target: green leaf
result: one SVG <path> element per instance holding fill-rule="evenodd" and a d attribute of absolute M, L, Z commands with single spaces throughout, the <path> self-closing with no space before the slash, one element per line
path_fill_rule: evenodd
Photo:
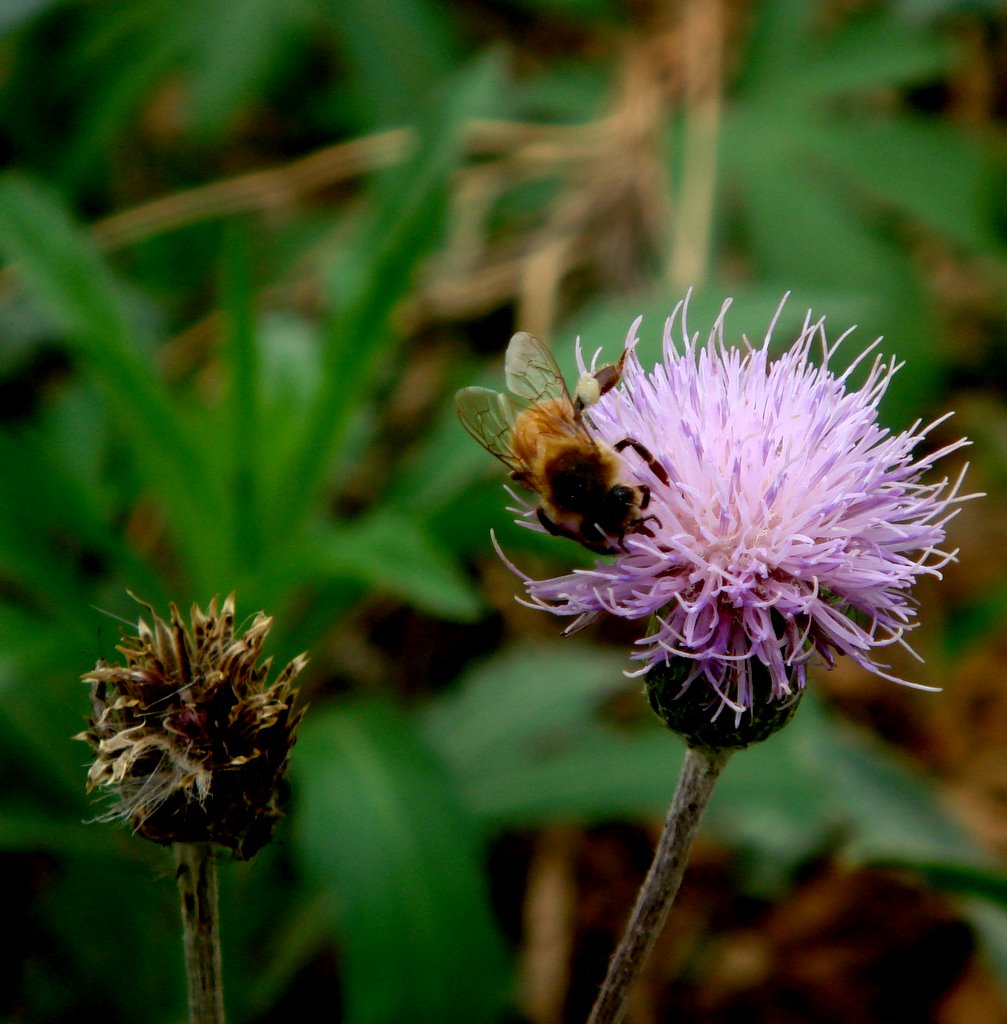
<path fill-rule="evenodd" d="M 986 252 L 997 243 L 980 202 L 985 174 L 984 152 L 974 140 L 944 123 L 908 118 L 860 119 L 846 121 L 839 132 L 823 134 L 820 139 L 822 154 L 831 165 L 847 173 L 855 186 L 870 197 L 881 196 L 886 202 L 954 242 L 976 252 Z"/>
<path fill-rule="evenodd" d="M 573 57 L 567 60 L 561 57 L 541 66 L 532 74 L 523 75 L 513 86 L 512 94 L 516 120 L 577 125 L 591 122 L 605 109 L 612 91 L 612 67 L 607 63 Z M 543 200 L 554 201 L 558 182 L 543 180 L 518 182 L 501 196 L 498 206 L 520 217 L 534 211 L 542 214 Z M 611 0 L 602 0 L 606 7 Z"/>
<path fill-rule="evenodd" d="M 1007 913 L 1001 907 L 986 901 L 970 901 L 966 907 L 966 912 L 979 937 L 980 941 L 992 967 L 996 972 L 1002 988 L 1007 989 Z"/>
<path fill-rule="evenodd" d="M 327 946 L 333 922 L 338 916 L 338 901 L 333 887 L 316 888 L 309 894 L 292 893 L 272 920 L 269 930 L 270 947 L 265 950 L 265 968 L 256 970 L 254 976 L 245 979 L 246 988 L 243 999 L 249 1017 L 264 1017 L 296 980 L 297 974 Z M 269 885 L 268 876 L 260 879 L 262 883 Z"/>
<path fill-rule="evenodd" d="M 493 475 L 502 480 L 498 464 L 487 458 L 485 451 L 466 434 L 457 417 L 452 399 L 442 402 L 441 412 L 418 441 L 417 446 L 402 463 L 401 469 L 388 489 L 385 500 L 406 514 L 426 518 L 431 514 L 447 507 L 457 527 L 457 509 L 467 506 L 458 503 L 458 496 L 476 477 Z"/>
<path fill-rule="evenodd" d="M 49 8 L 63 2 L 63 0 L 7 0 L 0 10 L 0 36 L 10 33 L 44 12 Z"/>
<path fill-rule="evenodd" d="M 123 856 L 60 858 L 57 869 L 49 870 L 45 885 L 34 888 L 31 911 L 31 941 L 46 954 L 26 959 L 21 996 L 32 1009 L 32 1020 L 43 1021 L 102 1019 L 110 1022 L 142 1019 L 150 1024 L 172 1024 L 185 1018 L 185 977 L 179 950 L 178 897 L 169 852 L 135 840 L 130 845 L 133 849 Z M 122 900 L 119 912 L 110 914 L 108 902 L 110 891 Z"/>
<path fill-rule="evenodd" d="M 895 13 L 901 18 L 909 22 L 925 22 L 958 15 L 974 15 L 981 12 L 991 15 L 1002 14 L 1002 0 L 894 0 L 892 6 Z"/>
<path fill-rule="evenodd" d="M 74 132 L 67 138 L 65 155 L 60 167 L 60 181 L 69 190 L 79 187 L 96 166 L 101 167 L 114 149 L 113 143 L 124 134 L 124 129 L 144 101 L 181 61 L 188 43 L 188 21 L 194 5 L 190 0 L 178 0 L 167 4 L 154 0 L 140 0 L 111 6 L 99 14 L 96 10 L 89 24 L 92 31 L 83 30 L 68 63 L 77 80 L 76 85 L 82 99 L 81 110 Z"/>
<path fill-rule="evenodd" d="M 96 347 L 104 338 L 108 349 L 107 361 L 116 365 L 135 361 L 123 351 L 129 346 L 129 329 L 120 287 L 114 280 L 107 266 L 71 221 L 67 212 L 56 195 L 22 175 L 10 171 L 0 179 L 0 246 L 8 259 L 18 265 L 18 272 L 60 330 L 90 346 Z"/>
<path fill-rule="evenodd" d="M 240 334 L 235 336 L 230 350 L 232 379 L 236 387 L 240 375 L 257 377 L 257 396 L 228 394 L 232 429 L 238 428 L 234 418 L 242 414 L 233 402 L 250 402 L 260 418 L 257 434 L 258 451 L 245 453 L 243 459 L 255 458 L 254 476 L 261 488 L 262 515 L 270 514 L 277 517 L 272 530 L 267 530 L 265 520 L 261 526 L 264 536 L 285 536 L 293 531 L 287 517 L 294 518 L 290 493 L 281 503 L 291 465 L 299 458 L 311 409 L 317 400 L 323 369 L 320 351 L 320 331 L 314 323 L 288 312 L 264 312 L 257 320 L 254 336 L 255 354 L 239 353 L 238 346 L 245 343 Z M 237 360 L 243 361 L 244 369 L 238 366 Z"/>
<path fill-rule="evenodd" d="M 945 40 L 925 26 L 910 26 L 891 15 L 890 11 L 879 9 L 865 15 L 849 17 L 838 32 L 826 35 L 820 42 L 808 38 L 810 59 L 801 77 L 801 97 L 805 102 L 857 92 L 924 81 L 939 74 L 949 66 L 954 52 Z M 777 88 L 784 83 L 778 77 Z"/>
<path fill-rule="evenodd" d="M 951 660 L 978 647 L 984 639 L 998 635 L 1007 616 L 1007 581 L 998 580 L 985 590 L 976 594 L 974 598 L 959 607 L 949 621 L 943 638 L 946 655 Z"/>
<path fill-rule="evenodd" d="M 339 908 L 331 925 L 342 947 L 342 987 L 348 1024 L 488 1022 L 498 1019 L 503 1005 L 506 973 L 501 939 L 489 910 L 478 831 L 460 807 L 445 771 L 405 718 L 388 705 L 356 704 L 314 712 L 304 723 L 292 767 L 297 803 L 294 826 L 297 857 L 316 885 L 335 888 Z"/>
<path fill-rule="evenodd" d="M 432 84 L 440 83 L 452 69 L 459 49 L 453 21 L 446 17 L 446 9 L 430 0 L 383 0 L 380 19 L 374 16 L 374 8 L 365 0 L 329 0 L 324 6 L 331 11 L 331 22 L 337 33 L 336 39 L 345 57 L 349 72 L 347 111 L 357 118 L 361 129 L 371 130 L 409 122 L 414 115 L 416 98 L 425 94 Z"/>
<path fill-rule="evenodd" d="M 833 790 L 830 769 L 818 754 L 818 739 L 823 730 L 833 729 L 834 725 L 815 700 L 806 694 L 792 721 L 770 739 L 735 754 L 720 779 L 710 807 L 708 825 L 721 839 L 756 854 L 749 861 L 748 887 L 771 895 L 787 885 L 795 868 L 822 846 L 824 839 L 842 822 L 845 809 Z"/>
<path fill-rule="evenodd" d="M 857 318 L 864 344 L 882 334 L 885 339 L 884 352 L 895 352 L 907 365 L 893 380 L 885 400 L 885 419 L 897 427 L 909 425 L 937 392 L 943 374 L 933 318 L 928 315 L 917 274 L 906 250 L 885 233 L 855 194 L 863 186 L 852 183 L 826 162 L 824 143 L 813 149 L 814 140 L 824 141 L 832 130 L 842 137 L 842 124 L 807 124 L 807 131 L 784 139 L 777 138 L 780 116 L 765 110 L 766 123 L 775 123 L 768 138 L 760 138 L 760 121 L 739 111 L 734 124 L 739 130 L 725 132 L 725 172 L 745 197 L 744 213 L 751 253 L 762 277 L 792 282 L 795 289 L 838 293 L 844 297 L 844 305 L 860 304 Z M 828 313 L 834 323 L 831 308 L 815 310 Z"/>
<path fill-rule="evenodd" d="M 499 655 L 472 670 L 455 690 L 430 705 L 424 715 L 425 736 L 452 768 L 470 807 L 493 828 L 572 818 L 588 820 L 661 813 L 672 800 L 682 744 L 663 729 L 606 722 L 603 703 L 629 685 L 619 679 L 620 660 L 572 646 L 533 648 Z M 845 826 L 859 855 L 906 856 L 935 851 L 964 860 L 977 854 L 967 837 L 941 812 L 930 786 L 856 734 L 841 729 L 810 692 L 791 724 L 769 741 L 737 754 L 723 775 L 710 808 L 709 825 L 732 843 L 757 851 L 768 866 L 755 881 L 761 887 L 778 885 L 799 860 L 809 855 L 829 833 Z"/>
<path fill-rule="evenodd" d="M 48 853 L 62 856 L 79 857 L 83 855 L 107 857 L 115 848 L 115 841 L 108 835 L 108 827 L 81 823 L 15 806 L 0 806 L 0 851 L 6 853 L 17 852 Z"/>
<path fill-rule="evenodd" d="M 204 0 L 193 9 L 190 21 L 193 48 L 191 89 L 194 130 L 205 139 L 220 135 L 237 108 L 251 100 L 276 63 L 279 49 L 289 42 L 299 5 L 288 0 Z"/>
<path fill-rule="evenodd" d="M 973 865 L 905 858 L 886 858 L 874 862 L 875 866 L 911 872 L 923 878 L 932 888 L 951 893 L 974 896 L 1007 907 L 1007 875 L 1002 872 Z"/>
<path fill-rule="evenodd" d="M 8 603 L 0 605 L 0 748 L 13 764 L 19 765 L 20 787 L 34 799 L 67 815 L 69 820 L 80 821 L 87 813 L 84 791 L 87 756 L 84 744 L 69 739 L 83 727 L 83 716 L 88 707 L 86 686 L 79 681 L 81 672 L 91 668 L 98 658 L 99 643 L 95 632 L 89 628 L 82 607 L 72 604 L 44 618 Z"/>
<path fill-rule="evenodd" d="M 856 318 L 871 335 L 885 334 L 886 348 L 907 361 L 907 369 L 897 376 L 886 400 L 886 418 L 898 427 L 913 421 L 941 384 L 942 367 L 933 318 L 903 240 L 893 229 L 891 213 L 908 212 L 958 239 L 978 246 L 986 232 L 975 209 L 978 162 L 972 146 L 960 138 L 950 146 L 946 158 L 938 156 L 940 127 L 929 128 L 896 116 L 881 117 L 873 106 L 850 98 L 859 91 L 896 88 L 939 72 L 948 62 L 947 50 L 931 29 L 902 23 L 883 10 L 868 16 L 847 18 L 837 30 L 817 31 L 810 8 L 793 0 L 772 0 L 760 16 L 736 102 L 730 108 L 721 133 L 722 198 L 730 229 L 742 236 L 759 276 L 846 294 L 880 315 Z"/>
<path fill-rule="evenodd" d="M 229 377 L 225 411 L 230 442 L 226 471 L 230 474 L 231 503 L 235 549 L 243 553 L 246 566 L 253 568 L 262 549 L 261 528 L 261 499 L 264 465 L 261 434 L 260 358 L 254 309 L 254 286 L 251 276 L 248 234 L 243 225 L 231 222 L 227 236 L 222 277 L 223 302 L 226 318 L 226 338 L 225 357 L 229 370 Z"/>
<path fill-rule="evenodd" d="M 661 817 L 674 796 L 684 746 L 676 736 L 656 726 L 620 733 L 608 729 L 588 728 L 580 730 L 576 736 L 558 737 L 554 750 L 547 747 L 523 758 L 513 757 L 493 771 L 472 772 L 460 779 L 467 805 L 484 820 L 490 829 L 521 828 L 569 820 L 593 822 Z"/>
<path fill-rule="evenodd" d="M 10 174 L 0 178 L 0 249 L 16 266 L 22 281 L 45 308 L 81 360 L 82 367 L 107 402 L 118 428 L 128 442 L 138 475 L 169 511 L 169 526 L 178 545 L 186 554 L 197 592 L 227 586 L 224 570 L 230 552 L 221 485 L 211 474 L 195 431 L 188 429 L 149 362 L 134 343 L 119 288 L 106 265 L 71 220 L 54 195 L 20 175 Z"/>
<path fill-rule="evenodd" d="M 768 107 L 738 108 L 722 136 L 724 174 L 731 186 L 739 188 L 745 200 L 743 215 L 749 232 L 751 250 L 763 277 L 829 289 L 855 289 L 869 296 L 888 283 L 893 274 L 887 270 L 891 247 L 856 216 L 856 210 L 838 188 L 836 179 L 824 173 L 820 147 L 815 144 L 833 131 L 841 131 L 842 125 L 822 126 L 809 118 L 796 133 L 781 122 L 779 109 Z"/>
<path fill-rule="evenodd" d="M 613 0 L 511 0 L 515 5 L 537 14 L 563 17 L 582 22 L 592 20 L 607 20 L 611 18 L 618 18 L 621 14 L 621 10 Z"/>
<path fill-rule="evenodd" d="M 591 821 L 662 815 L 673 797 L 683 750 L 682 741 L 651 719 L 641 693 L 637 699 L 645 722 L 618 725 L 604 716 L 604 703 L 619 694 L 635 695 L 640 683 L 621 678 L 624 659 L 572 644 L 525 648 L 495 656 L 469 672 L 457 688 L 430 705 L 424 714 L 425 735 L 453 768 L 469 807 L 493 829 L 573 819 Z M 816 756 L 817 733 L 824 728 L 821 712 L 810 702 L 784 731 L 770 741 L 738 754 L 723 775 L 710 807 L 709 826 L 730 842 L 757 851 L 762 876 L 752 882 L 764 890 L 780 884 L 797 863 L 820 843 L 823 835 L 841 819 L 842 807 L 832 790 L 828 771 Z"/>
<path fill-rule="evenodd" d="M 14 435 L 0 427 L 0 463 L 5 469 L 0 481 L 0 559 L 9 575 L 28 593 L 33 593 L 36 604 L 59 615 L 64 609 L 85 604 L 87 600 L 76 563 L 85 556 L 100 556 L 151 599 L 163 596 L 160 581 L 148 565 L 132 551 L 110 521 L 107 508 L 87 482 L 71 438 L 50 438 L 26 432 Z"/>
<path fill-rule="evenodd" d="M 904 858 L 980 863 L 981 858 L 977 848 L 965 831 L 941 808 L 934 785 L 908 762 L 900 760 L 871 737 L 848 728 L 820 730 L 816 740 L 817 757 L 829 766 L 831 786 L 855 832 L 851 844 L 851 852 L 856 858 L 869 860 Z"/>
<path fill-rule="evenodd" d="M 377 179 L 371 211 L 354 241 L 333 270 L 332 286 L 336 309 L 328 327 L 321 381 L 302 440 L 272 504 L 274 527 L 291 529 L 289 499 L 295 493 L 302 518 L 308 518 L 325 482 L 333 454 L 344 444 L 352 417 L 368 399 L 380 371 L 389 362 L 396 340 L 389 324 L 392 311 L 406 292 L 418 263 L 439 238 L 442 206 L 448 179 L 461 154 L 467 123 L 476 116 L 485 116 L 501 89 L 499 62 L 487 58 L 475 63 L 450 83 L 443 104 L 418 127 L 420 146 L 410 161 Z"/>
<path fill-rule="evenodd" d="M 484 604 L 473 584 L 462 572 L 450 554 L 438 545 L 413 518 L 391 512 L 377 511 L 351 524 L 338 524 L 320 529 L 306 542 L 301 569 L 306 575 L 322 574 L 356 581 L 379 591 L 399 598 L 424 611 L 450 619 L 469 621 L 476 619 L 484 609 Z"/>
<path fill-rule="evenodd" d="M 597 649 L 575 643 L 527 646 L 497 655 L 471 670 L 454 690 L 435 701 L 424 711 L 424 734 L 451 767 L 469 807 L 492 829 L 573 819 L 594 821 L 662 813 L 673 796 L 682 750 L 681 741 L 648 719 L 644 727 L 629 725 L 618 727 L 605 717 L 605 703 L 639 689 L 639 683 L 624 678 L 625 659 Z"/>
<path fill-rule="evenodd" d="M 40 518 L 32 513 L 35 502 L 30 492 L 23 494 L 20 487 L 31 487 L 34 466 L 30 467 L 27 476 L 15 476 L 20 465 L 24 467 L 26 451 L 18 451 L 4 474 L 0 489 L 0 557 L 8 583 L 24 588 L 24 593 L 42 602 L 42 606 L 54 611 L 65 603 L 81 602 L 83 595 L 72 560 L 67 557 L 68 551 L 59 544 L 59 533 L 53 530 L 52 513 L 47 507 L 43 508 L 44 515 Z M 0 441 L 0 454 L 11 445 Z M 77 540 L 72 533 L 67 541 Z"/>
<path fill-rule="evenodd" d="M 628 664 L 622 657 L 574 643 L 563 645 L 533 645 L 502 653 L 469 670 L 454 689 L 429 706 L 424 715 L 425 736 L 459 775 L 495 774 L 499 771 L 525 765 L 528 754 L 557 748 L 557 737 L 576 731 L 594 721 L 602 701 L 639 684 L 628 682 L 621 672 Z"/>
<path fill-rule="evenodd" d="M 883 9 L 865 15 L 848 17 L 837 30 L 816 31 L 816 10 L 802 0 L 767 0 L 759 10 L 743 74 L 742 88 L 750 97 L 760 93 L 775 105 L 800 106 L 845 93 L 898 84 L 931 76 L 947 65 L 951 52 L 934 33 L 921 26 L 907 25 Z"/>

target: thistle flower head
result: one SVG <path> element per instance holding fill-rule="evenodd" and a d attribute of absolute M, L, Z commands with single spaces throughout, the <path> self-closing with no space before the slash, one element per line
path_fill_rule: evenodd
<path fill-rule="evenodd" d="M 89 728 L 77 737 L 90 743 L 96 754 L 88 774 L 88 789 L 102 788 L 117 799 L 103 820 L 127 819 L 138 834 L 159 843 L 212 841 L 231 848 L 240 860 L 250 857 L 269 840 L 279 810 L 276 798 L 302 712 L 292 710 L 295 696 L 291 683 L 307 662 L 303 654 L 291 661 L 271 685 L 267 682 L 272 660 L 258 661 L 273 620 L 260 611 L 242 637 L 235 635 L 233 593 L 218 612 L 216 597 L 205 611 L 193 605 L 188 627 L 173 603 L 169 623 L 150 609 L 152 626 L 140 618 L 135 634 L 124 635 L 118 649 L 125 658 L 125 665 L 99 664 L 82 678 L 92 684 Z"/>
<path fill-rule="evenodd" d="M 650 488 L 644 527 L 626 534 L 615 557 L 558 578 L 538 580 L 523 576 L 528 604 L 574 620 L 567 634 L 605 613 L 651 623 L 633 654 L 638 674 L 665 681 L 664 705 L 687 694 L 708 720 L 728 711 L 734 724 L 763 702 L 782 707 L 800 697 L 812 659 L 830 667 L 841 653 L 870 671 L 892 679 L 877 652 L 886 645 L 900 643 L 916 622 L 911 587 L 920 575 L 937 575 L 955 553 L 941 550 L 947 522 L 956 513 L 961 479 L 923 483 L 921 477 L 936 461 L 968 443 L 963 439 L 938 451 L 913 454 L 937 422 L 894 434 L 878 424 L 878 404 L 899 365 L 872 353 L 877 341 L 842 371 L 833 370 L 837 349 L 851 331 L 829 344 L 822 321 L 808 318 L 792 347 L 774 361 L 767 350 L 777 313 L 762 345 L 729 346 L 724 339 L 725 304 L 705 345 L 687 331 L 685 301 L 666 323 L 662 363 L 646 373 L 634 352 L 639 319 L 630 330 L 622 381 L 586 412 L 595 438 L 613 448 L 629 437 L 646 448 L 667 475 L 667 483 L 630 447 L 622 446 L 627 481 Z M 856 388 L 851 376 L 859 366 L 867 379 Z M 527 507 L 523 525 L 539 528 Z"/>

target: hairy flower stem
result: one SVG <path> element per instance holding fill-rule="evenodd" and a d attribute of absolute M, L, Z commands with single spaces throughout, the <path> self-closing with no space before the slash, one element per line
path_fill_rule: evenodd
<path fill-rule="evenodd" d="M 588 1024 L 619 1024 L 625 1013 L 631 988 L 661 933 L 682 880 L 690 849 L 709 798 L 731 752 L 688 746 L 674 799 L 668 813 L 653 861 L 641 889 L 624 937 L 611 961 L 606 979 L 590 1015 Z"/>
<path fill-rule="evenodd" d="M 224 1014 L 220 940 L 219 931 L 217 874 L 214 846 L 208 842 L 175 842 L 174 846 L 177 878 L 182 910 L 184 951 L 188 988 L 189 1024 L 224 1024 Z"/>

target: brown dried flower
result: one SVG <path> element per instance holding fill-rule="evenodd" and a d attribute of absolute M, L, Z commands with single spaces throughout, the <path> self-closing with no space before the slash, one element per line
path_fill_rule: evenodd
<path fill-rule="evenodd" d="M 303 653 L 290 662 L 271 685 L 266 684 L 272 658 L 257 663 L 273 620 L 260 611 L 242 637 L 235 637 L 233 593 L 218 611 L 215 597 L 205 611 L 193 605 L 190 630 L 173 603 L 169 625 L 148 604 L 154 627 L 139 619 L 136 634 L 124 635 L 118 649 L 125 657 L 125 666 L 100 663 L 81 678 L 92 683 L 90 727 L 76 738 L 89 742 L 97 754 L 88 774 L 88 790 L 99 787 L 114 795 L 118 802 L 100 820 L 128 819 L 136 832 L 157 843 L 212 841 L 232 849 L 238 859 L 248 859 L 269 841 L 279 811 L 277 794 L 303 710 L 293 710 L 295 694 L 291 684 L 308 660 Z"/>

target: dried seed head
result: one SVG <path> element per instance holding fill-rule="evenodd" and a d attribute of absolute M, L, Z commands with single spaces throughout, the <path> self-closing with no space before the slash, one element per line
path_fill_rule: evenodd
<path fill-rule="evenodd" d="M 273 620 L 260 611 L 242 637 L 234 634 L 234 597 L 232 593 L 218 612 L 216 597 L 205 610 L 193 605 L 187 627 L 174 603 L 167 623 L 147 604 L 153 626 L 140 618 L 135 634 L 124 635 L 118 648 L 126 665 L 99 664 L 81 678 L 92 684 L 89 728 L 75 738 L 88 741 L 97 754 L 88 774 L 88 790 L 100 787 L 116 797 L 116 803 L 100 820 L 127 819 L 138 834 L 159 843 L 212 841 L 232 849 L 238 859 L 247 859 L 269 841 L 279 811 L 277 794 L 303 710 L 294 710 L 293 681 L 308 661 L 304 653 L 289 663 L 271 685 L 267 681 L 272 659 L 258 660 Z"/>

